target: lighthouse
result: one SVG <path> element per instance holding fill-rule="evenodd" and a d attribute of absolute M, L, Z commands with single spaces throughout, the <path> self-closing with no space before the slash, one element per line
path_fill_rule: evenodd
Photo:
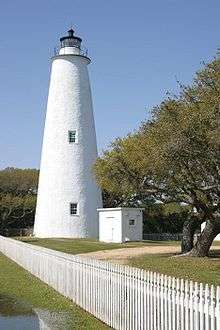
<path fill-rule="evenodd" d="M 67 36 L 60 38 L 60 46 L 59 53 L 52 58 L 52 64 L 43 142 L 42 151 L 34 231 L 36 237 L 94 238 L 98 238 L 98 217 L 97 208 L 102 207 L 101 191 L 96 184 L 92 169 L 97 156 L 97 149 L 91 91 L 87 66 L 92 61 L 82 52 L 81 45 L 82 39 L 74 35 L 73 29 L 69 29 Z"/>

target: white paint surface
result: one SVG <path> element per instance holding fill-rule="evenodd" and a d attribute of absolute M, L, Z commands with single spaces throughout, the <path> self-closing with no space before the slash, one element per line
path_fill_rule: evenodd
<path fill-rule="evenodd" d="M 142 209 L 138 208 L 105 208 L 103 209 L 98 209 L 99 215 L 99 240 L 105 242 L 111 242 L 120 243 L 128 241 L 141 241 L 143 234 L 143 224 Z M 129 224 L 130 220 L 134 220 L 134 225 Z"/>
<path fill-rule="evenodd" d="M 94 237 L 98 237 L 98 219 L 97 208 L 102 207 L 101 192 L 97 186 L 92 172 L 92 168 L 97 156 L 97 147 L 90 86 L 87 65 L 91 62 L 88 58 L 78 55 L 73 55 L 74 51 L 69 51 L 67 46 L 66 50 L 62 49 L 65 54 L 53 57 L 46 117 L 42 152 L 38 194 L 34 230 L 34 234 L 38 237 L 70 237 L 75 238 Z M 77 143 L 68 143 L 68 130 L 76 130 L 77 134 Z M 78 203 L 78 214 L 74 216 L 70 214 L 70 203 Z"/>

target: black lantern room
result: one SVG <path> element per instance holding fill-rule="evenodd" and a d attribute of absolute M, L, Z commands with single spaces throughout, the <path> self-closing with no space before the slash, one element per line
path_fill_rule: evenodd
<path fill-rule="evenodd" d="M 65 37 L 60 38 L 61 48 L 66 47 L 75 47 L 80 49 L 81 47 L 81 45 L 82 39 L 76 36 L 74 36 L 74 30 L 71 28 L 68 32 L 68 36 L 63 36 Z"/>

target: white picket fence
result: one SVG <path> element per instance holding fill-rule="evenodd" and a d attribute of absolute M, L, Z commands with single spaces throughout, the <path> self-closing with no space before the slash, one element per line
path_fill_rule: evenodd
<path fill-rule="evenodd" d="M 210 286 L 182 280 L 122 265 L 115 265 L 110 263 L 67 254 L 31 245 L 0 236 L 0 251 L 59 292 L 70 299 L 87 311 L 113 328 L 127 330 L 220 330 L 220 287 Z"/>

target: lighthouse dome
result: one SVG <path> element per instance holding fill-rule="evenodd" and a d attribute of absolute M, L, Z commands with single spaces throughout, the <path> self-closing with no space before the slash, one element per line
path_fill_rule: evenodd
<path fill-rule="evenodd" d="M 60 41 L 61 45 L 60 46 L 61 48 L 66 47 L 76 47 L 80 49 L 81 47 L 81 45 L 82 39 L 76 36 L 74 36 L 74 30 L 71 28 L 68 32 L 68 36 L 63 36 L 65 37 L 60 38 Z"/>
<path fill-rule="evenodd" d="M 81 48 L 82 39 L 74 35 L 74 31 L 72 28 L 68 31 L 68 35 L 60 38 L 60 49 L 59 53 L 60 55 L 67 54 L 80 54 Z"/>

